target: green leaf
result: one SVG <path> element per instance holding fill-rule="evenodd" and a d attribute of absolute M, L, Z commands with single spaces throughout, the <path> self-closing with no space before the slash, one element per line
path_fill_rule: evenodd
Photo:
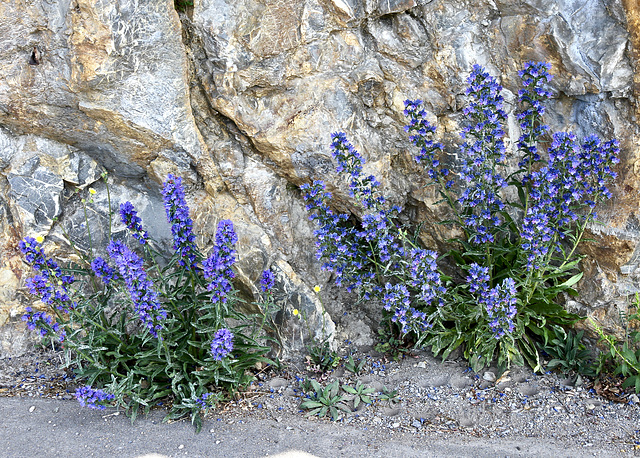
<path fill-rule="evenodd" d="M 303 409 L 311 409 L 324 406 L 323 405 L 323 404 L 317 401 L 311 400 L 307 400 L 303 402 L 302 402 L 300 406 Z"/>

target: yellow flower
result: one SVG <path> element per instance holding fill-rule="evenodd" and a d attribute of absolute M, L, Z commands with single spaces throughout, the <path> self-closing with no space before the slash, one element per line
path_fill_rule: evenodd
<path fill-rule="evenodd" d="M 38 243 L 42 243 L 44 241 L 44 237 L 42 236 L 38 236 L 37 235 L 36 240 Z"/>
<path fill-rule="evenodd" d="M 92 188 L 90 188 L 89 191 L 89 193 L 93 195 L 96 194 L 96 190 Z"/>
<path fill-rule="evenodd" d="M 319 293 L 321 289 L 321 287 L 317 285 L 313 288 L 316 293 Z"/>
<path fill-rule="evenodd" d="M 294 309 L 293 311 L 293 315 L 296 316 L 300 315 L 299 314 L 299 313 L 298 309 Z"/>

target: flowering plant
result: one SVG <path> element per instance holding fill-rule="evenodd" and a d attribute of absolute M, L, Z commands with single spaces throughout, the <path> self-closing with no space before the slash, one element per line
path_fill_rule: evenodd
<path fill-rule="evenodd" d="M 461 164 L 452 165 L 457 173 L 442 165 L 449 162 L 443 145 L 435 140 L 436 127 L 429 123 L 421 101 L 405 101 L 406 130 L 412 143 L 419 149 L 414 160 L 425 168 L 428 185 L 435 186 L 454 217 L 444 224 L 457 227 L 463 235 L 451 241 L 454 246 L 443 256 L 420 247 L 419 234 L 411 237 L 409 229 L 397 223 L 401 208 L 388 206 L 375 177 L 362 175 L 364 160 L 341 132 L 332 134 L 332 153 L 361 212 L 355 216 L 333 212 L 329 205 L 331 196 L 321 180 L 302 186 L 311 220 L 316 221 L 317 255 L 324 267 L 335 274 L 336 284 L 358 292 L 362 298 L 382 301 L 389 338 L 400 338 L 416 345 L 430 345 L 435 353 L 446 357 L 459 346 L 476 370 L 496 359 L 501 366 L 528 363 L 538 371 L 541 367 L 536 341 L 550 342 L 560 329 L 577 321 L 579 316 L 567 313 L 557 302 L 560 293 L 576 294 L 572 287 L 583 276 L 577 269 L 581 258 L 576 250 L 589 224 L 595 222 L 595 205 L 611 196 L 606 184 L 616 176 L 611 167 L 617 163 L 618 141 L 603 142 L 592 134 L 579 143 L 573 133 L 555 132 L 546 153 L 539 148 L 550 129 L 542 123 L 545 101 L 553 95 L 545 88 L 551 77 L 548 64 L 528 62 L 520 73 L 524 88 L 518 93 L 521 109 L 517 114 L 521 130 L 516 150 L 520 157 L 517 170 L 509 170 L 503 125 L 508 116 L 503 107 L 502 88 L 482 67 L 475 65 L 467 81 L 469 105 L 463 110 L 469 121 L 462 133 Z M 437 262 L 449 269 L 451 276 L 442 275 Z"/>
<path fill-rule="evenodd" d="M 169 400 L 171 408 L 167 418 L 174 419 L 189 414 L 199 430 L 201 426 L 201 412 L 252 380 L 251 369 L 259 362 L 271 362 L 264 357 L 269 348 L 256 343 L 263 337 L 259 321 L 236 310 L 239 300 L 233 288 L 236 235 L 231 221 L 223 220 L 218 224 L 214 245 L 207 258 L 200 252 L 196 244 L 180 178 L 170 175 L 162 187 L 167 217 L 172 227 L 174 253 L 168 260 L 161 257 L 132 204 L 128 201 L 120 206 L 120 218 L 135 242 L 132 249 L 122 240 L 112 240 L 106 250 L 109 258 L 84 256 L 85 267 L 76 265 L 66 271 L 44 253 L 41 239 L 26 238 L 19 244 L 26 261 L 39 273 L 27 282 L 30 292 L 38 297 L 48 309 L 35 312 L 30 306 L 23 317 L 29 328 L 38 330 L 43 337 L 52 337 L 64 343 L 68 366 L 74 367 L 79 378 L 88 384 L 78 389 L 76 396 L 83 406 L 102 409 L 112 401 L 126 408 L 133 421 L 141 408 L 147 411 L 154 405 Z"/>

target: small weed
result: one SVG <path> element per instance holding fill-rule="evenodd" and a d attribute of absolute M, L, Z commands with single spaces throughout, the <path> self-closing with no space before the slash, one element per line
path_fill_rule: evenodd
<path fill-rule="evenodd" d="M 595 376 L 596 372 L 595 367 L 591 359 L 591 354 L 582 343 L 584 330 L 577 333 L 570 331 L 565 333 L 562 329 L 562 333 L 556 332 L 557 337 L 552 340 L 549 345 L 542 346 L 542 350 L 551 356 L 552 359 L 547 363 L 547 369 L 552 370 L 556 369 L 566 374 L 573 372 L 584 375 L 591 376 Z"/>
<path fill-rule="evenodd" d="M 374 388 L 370 388 L 363 386 L 359 380 L 354 388 L 345 384 L 342 388 L 345 392 L 355 395 L 353 402 L 354 409 L 356 409 L 361 402 L 365 404 L 371 404 L 372 402 L 370 395 L 374 392 Z"/>
<path fill-rule="evenodd" d="M 624 388 L 633 387 L 636 393 L 640 393 L 640 332 L 636 327 L 638 322 L 640 322 L 640 315 L 638 311 L 640 308 L 640 295 L 636 293 L 633 307 L 634 313 L 624 317 L 625 321 L 626 335 L 624 341 L 619 341 L 612 336 L 608 334 L 591 318 L 588 318 L 594 327 L 600 338 L 600 343 L 604 343 L 608 347 L 608 351 L 601 355 L 597 372 L 601 374 L 606 366 L 612 366 L 614 374 L 622 376 L 625 380 L 622 386 Z"/>
<path fill-rule="evenodd" d="M 324 387 L 318 382 L 314 380 L 309 380 L 313 390 L 310 398 L 302 402 L 299 407 L 303 410 L 308 410 L 306 416 L 316 415 L 321 418 L 328 414 L 330 414 L 332 420 L 336 421 L 339 417 L 339 410 L 349 412 L 349 408 L 343 403 L 344 398 L 338 394 L 340 389 L 339 381 L 336 380 Z"/>
<path fill-rule="evenodd" d="M 376 344 L 375 349 L 377 352 L 387 354 L 397 361 L 401 359 L 403 355 L 409 353 L 410 349 L 404 341 L 396 336 L 392 335 L 394 331 L 383 325 L 379 328 L 378 332 L 380 343 Z"/>
<path fill-rule="evenodd" d="M 387 402 L 390 405 L 394 404 L 399 402 L 398 394 L 398 390 L 391 390 L 389 389 L 385 386 L 383 386 L 382 392 L 377 396 L 378 400 Z"/>
<path fill-rule="evenodd" d="M 310 354 L 307 357 L 307 368 L 311 371 L 316 373 L 323 374 L 332 370 L 338 366 L 340 362 L 337 352 L 333 351 L 330 346 L 329 342 L 325 340 L 321 342 L 314 342 L 306 346 L 306 347 Z"/>
<path fill-rule="evenodd" d="M 359 359 L 358 362 L 354 361 L 353 356 L 349 355 L 346 363 L 345 364 L 345 369 L 351 372 L 356 375 L 358 375 L 362 373 L 363 372 L 366 361 L 365 359 Z"/>

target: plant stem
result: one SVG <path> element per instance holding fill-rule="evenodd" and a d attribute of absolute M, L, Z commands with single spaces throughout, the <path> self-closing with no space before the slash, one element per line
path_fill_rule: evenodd
<path fill-rule="evenodd" d="M 107 172 L 104 172 L 103 177 L 105 183 L 107 194 L 108 205 L 109 227 L 109 238 L 107 239 L 111 240 L 112 228 L 112 211 L 110 193 L 110 188 L 108 182 L 108 176 Z"/>

